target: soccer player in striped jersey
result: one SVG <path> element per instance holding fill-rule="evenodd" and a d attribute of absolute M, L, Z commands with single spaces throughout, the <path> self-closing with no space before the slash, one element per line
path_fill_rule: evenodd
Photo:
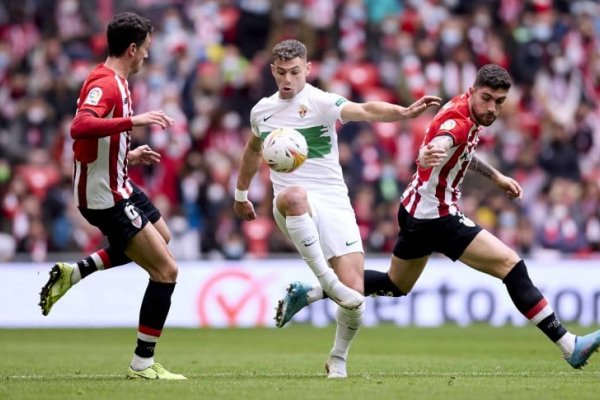
<path fill-rule="evenodd" d="M 160 110 L 134 115 L 127 77 L 139 71 L 149 52 L 153 27 L 149 20 L 134 13 L 124 12 L 113 17 L 107 28 L 108 54 L 105 62 L 93 69 L 83 84 L 77 104 L 77 112 L 71 127 L 74 155 L 74 196 L 77 207 L 88 222 L 99 228 L 108 239 L 109 247 L 99 251 L 77 264 L 58 263 L 50 270 L 50 278 L 39 295 L 43 315 L 48 315 L 53 305 L 79 280 L 98 269 L 134 261 L 148 272 L 150 279 L 141 305 L 136 346 L 126 377 L 134 378 L 178 380 L 187 379 L 182 375 L 171 373 L 153 360 L 154 351 L 168 314 L 178 272 L 176 263 L 167 246 L 170 236 L 168 229 L 159 212 L 141 190 L 130 181 L 127 172 L 128 164 L 153 164 L 160 161 L 160 155 L 145 145 L 130 151 L 130 135 L 133 127 L 155 125 L 165 128 L 173 123 L 172 119 Z"/>
<path fill-rule="evenodd" d="M 350 203 L 340 164 L 335 126 L 338 121 L 395 121 L 418 116 L 429 107 L 439 105 L 442 100 L 434 96 L 425 96 L 406 108 L 393 104 L 378 101 L 355 103 L 335 94 L 323 91 L 305 82 L 310 70 L 305 45 L 296 40 L 286 40 L 273 47 L 271 70 L 279 91 L 261 100 L 251 110 L 251 124 L 253 133 L 246 146 L 241 162 L 235 195 L 234 210 L 241 219 L 251 220 L 256 217 L 253 206 L 247 196 L 249 186 L 260 165 L 262 140 L 277 127 L 292 127 L 305 136 L 309 149 L 308 158 L 300 168 L 290 173 L 271 172 L 274 194 L 273 214 L 280 230 L 291 240 L 326 292 L 339 306 L 336 315 L 337 326 L 335 342 L 326 366 L 329 379 L 347 377 L 346 359 L 350 345 L 361 324 L 364 305 L 363 282 L 364 251 L 355 215 Z"/>
<path fill-rule="evenodd" d="M 600 345 L 600 330 L 584 336 L 577 336 L 566 330 L 557 318 L 551 306 L 530 279 L 524 260 L 503 242 L 461 213 L 457 204 L 460 197 L 460 186 L 468 169 L 487 177 L 512 199 L 522 199 L 522 187 L 513 179 L 503 174 L 475 155 L 481 129 L 492 124 L 498 117 L 512 84 L 507 70 L 490 63 L 479 70 L 473 85 L 467 92 L 454 98 L 442 107 L 429 125 L 417 158 L 417 170 L 402 196 L 398 216 L 400 228 L 399 237 L 394 249 L 388 273 L 365 270 L 365 294 L 400 297 L 409 293 L 424 269 L 432 252 L 442 253 L 454 261 L 459 260 L 468 266 L 502 280 L 515 307 L 535 325 L 559 348 L 567 362 L 574 368 L 579 368 L 586 364 L 589 357 Z M 287 314 L 276 317 L 286 322 L 305 305 L 325 296 L 322 291 L 302 283 L 296 282 L 291 285 L 296 289 L 282 301 L 289 304 Z M 305 293 L 304 298 L 297 293 Z"/>

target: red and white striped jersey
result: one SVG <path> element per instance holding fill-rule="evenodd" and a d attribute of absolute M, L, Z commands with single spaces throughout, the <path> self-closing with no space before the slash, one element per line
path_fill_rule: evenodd
<path fill-rule="evenodd" d="M 74 139 L 73 147 L 74 153 L 74 169 L 73 173 L 75 202 L 78 207 L 90 209 L 106 209 L 112 207 L 120 200 L 128 198 L 133 191 L 127 173 L 127 155 L 129 151 L 132 109 L 131 96 L 126 79 L 117 75 L 114 71 L 100 64 L 90 74 L 84 83 L 77 101 L 77 115 L 71 128 L 71 135 Z"/>
<path fill-rule="evenodd" d="M 401 198 L 401 203 L 412 217 L 423 219 L 432 219 L 454 214 L 458 212 L 457 202 L 460 197 L 461 193 L 459 188 L 478 142 L 479 127 L 470 117 L 468 101 L 469 97 L 467 92 L 452 99 L 437 113 L 427 129 L 422 145 L 426 145 L 437 136 L 448 135 L 453 138 L 454 144 L 448 151 L 446 157 L 441 164 L 433 168 L 425 169 L 417 165 L 417 170 Z"/>

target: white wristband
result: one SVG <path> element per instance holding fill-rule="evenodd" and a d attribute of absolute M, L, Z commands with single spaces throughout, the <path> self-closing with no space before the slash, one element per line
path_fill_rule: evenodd
<path fill-rule="evenodd" d="M 234 197 L 235 201 L 240 202 L 244 202 L 248 201 L 248 190 L 240 190 L 236 188 L 234 192 Z"/>

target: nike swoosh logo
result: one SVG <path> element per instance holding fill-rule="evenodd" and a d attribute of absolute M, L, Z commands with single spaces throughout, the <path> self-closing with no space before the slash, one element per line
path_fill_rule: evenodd
<path fill-rule="evenodd" d="M 275 115 L 274 113 L 273 115 L 271 115 L 267 117 L 263 117 L 263 121 L 265 122 L 269 119 Z"/>
<path fill-rule="evenodd" d="M 357 242 L 359 241 L 357 240 L 355 240 L 350 242 L 348 241 L 345 242 L 346 246 L 350 246 L 356 243 Z"/>
<path fill-rule="evenodd" d="M 316 242 L 316 239 L 311 242 L 309 243 L 304 243 L 305 248 L 306 247 L 309 247 L 310 246 Z"/>

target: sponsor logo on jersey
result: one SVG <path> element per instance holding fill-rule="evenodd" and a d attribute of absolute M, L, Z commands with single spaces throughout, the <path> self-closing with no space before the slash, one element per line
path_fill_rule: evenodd
<path fill-rule="evenodd" d="M 342 104 L 348 101 L 346 98 L 340 97 L 335 103 L 335 105 L 339 107 Z"/>
<path fill-rule="evenodd" d="M 445 121 L 441 124 L 440 129 L 441 130 L 449 131 L 456 127 L 456 122 L 452 119 L 450 119 Z"/>
<path fill-rule="evenodd" d="M 306 116 L 308 109 L 305 105 L 300 105 L 298 111 L 299 116 L 302 118 L 304 118 Z"/>
<path fill-rule="evenodd" d="M 346 246 L 350 246 L 358 242 L 358 240 L 354 240 L 352 241 L 346 241 L 345 244 Z"/>
<path fill-rule="evenodd" d="M 84 100 L 84 104 L 87 104 L 95 106 L 98 105 L 101 98 L 103 94 L 102 89 L 98 87 L 93 87 L 90 91 L 87 96 L 85 102 Z"/>

